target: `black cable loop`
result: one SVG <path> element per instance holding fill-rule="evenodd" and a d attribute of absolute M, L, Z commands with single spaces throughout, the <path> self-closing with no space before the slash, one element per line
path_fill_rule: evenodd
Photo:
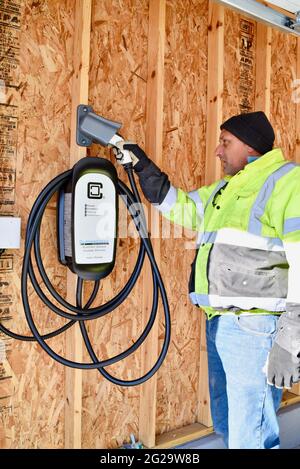
<path fill-rule="evenodd" d="M 128 281 L 121 291 L 111 300 L 99 307 L 90 308 L 99 290 L 100 281 L 95 282 L 93 291 L 86 305 L 82 308 L 82 296 L 83 280 L 78 278 L 76 298 L 76 306 L 69 303 L 55 290 L 46 273 L 42 260 L 40 249 L 40 230 L 42 218 L 47 205 L 52 196 L 67 184 L 72 175 L 72 170 L 68 170 L 50 181 L 37 198 L 29 215 L 25 241 L 25 247 L 21 283 L 22 298 L 26 319 L 33 336 L 24 336 L 10 331 L 0 323 L 0 330 L 15 339 L 30 341 L 36 340 L 41 346 L 53 359 L 66 366 L 82 369 L 98 369 L 103 376 L 115 384 L 123 386 L 131 386 L 140 384 L 150 378 L 157 371 L 166 355 L 170 340 L 170 316 L 168 303 L 163 283 L 153 254 L 153 249 L 147 233 L 145 216 L 133 176 L 132 165 L 127 165 L 126 169 L 131 185 L 131 191 L 122 181 L 118 182 L 118 193 L 126 204 L 140 235 L 140 246 L 136 265 Z M 111 358 L 99 361 L 95 354 L 88 336 L 85 321 L 101 317 L 116 309 L 126 298 L 133 288 L 141 271 L 146 252 L 149 258 L 152 270 L 153 286 L 153 299 L 151 312 L 146 327 L 135 343 L 126 350 Z M 103 367 L 108 366 L 120 360 L 125 358 L 136 350 L 146 338 L 152 327 L 156 317 L 158 305 L 158 292 L 160 292 L 164 309 L 166 330 L 164 342 L 157 362 L 145 375 L 140 378 L 128 381 L 118 379 L 109 374 Z M 44 341 L 60 334 L 72 326 L 79 320 L 81 332 L 87 349 L 94 363 L 76 363 L 59 355 Z M 37 329 L 32 316 L 28 296 L 28 277 L 41 300 L 56 314 L 70 320 L 67 324 L 49 334 L 41 335 Z M 62 310 L 52 303 L 42 290 L 36 278 L 31 257 L 32 246 L 34 251 L 37 268 L 48 291 L 59 304 L 74 314 Z M 136 211 L 136 204 L 139 204 L 139 212 Z"/>

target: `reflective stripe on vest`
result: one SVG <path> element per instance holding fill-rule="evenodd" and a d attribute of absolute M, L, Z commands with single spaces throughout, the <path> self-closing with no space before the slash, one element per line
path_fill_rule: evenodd
<path fill-rule="evenodd" d="M 171 185 L 168 192 L 165 197 L 162 203 L 160 204 L 153 204 L 161 213 L 169 212 L 176 203 L 177 199 L 178 190 L 175 187 Z"/>
<path fill-rule="evenodd" d="M 283 233 L 284 235 L 295 231 L 300 230 L 300 218 L 298 217 L 293 217 L 295 218 L 290 218 L 285 220 L 284 224 Z"/>
<path fill-rule="evenodd" d="M 262 229 L 262 223 L 259 218 L 264 214 L 265 208 L 274 188 L 277 181 L 282 177 L 295 168 L 296 164 L 294 163 L 286 163 L 268 177 L 261 189 L 252 207 L 252 208 L 249 220 L 248 231 L 254 234 L 261 235 Z"/>
<path fill-rule="evenodd" d="M 197 211 L 200 217 L 203 218 L 204 214 L 204 206 L 199 194 L 198 190 L 195 190 L 188 193 L 188 197 L 193 200 L 196 206 Z"/>
<path fill-rule="evenodd" d="M 223 297 L 216 295 L 212 295 L 198 294 L 193 292 L 189 295 L 193 304 L 201 306 L 209 306 L 219 308 L 229 309 L 233 307 L 237 307 L 243 310 L 250 310 L 253 306 L 253 301 L 256 299 L 252 297 Z M 279 298 L 259 297 L 259 308 L 269 311 L 280 312 L 286 310 L 286 298 Z"/>

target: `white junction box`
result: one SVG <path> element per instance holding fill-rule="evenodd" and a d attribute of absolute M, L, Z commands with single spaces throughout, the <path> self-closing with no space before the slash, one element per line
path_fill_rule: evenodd
<path fill-rule="evenodd" d="M 0 215 L 0 249 L 16 249 L 20 248 L 21 228 L 21 218 L 15 217 L 5 217 L 7 216 L 1 217 Z"/>

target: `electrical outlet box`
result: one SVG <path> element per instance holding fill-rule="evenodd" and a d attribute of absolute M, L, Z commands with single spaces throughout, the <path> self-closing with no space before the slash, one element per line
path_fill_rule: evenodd
<path fill-rule="evenodd" d="M 21 228 L 21 218 L 15 217 L 5 217 L 7 216 L 1 217 L 0 215 L 0 249 L 16 249 L 20 248 Z"/>

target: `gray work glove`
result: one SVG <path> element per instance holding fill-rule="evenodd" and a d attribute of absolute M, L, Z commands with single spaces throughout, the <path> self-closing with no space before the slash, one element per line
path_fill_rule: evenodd
<path fill-rule="evenodd" d="M 300 379 L 300 358 L 295 357 L 277 344 L 275 342 L 272 348 L 268 359 L 267 372 L 267 380 L 268 384 L 273 385 L 277 388 L 291 388 L 293 384 L 297 383 Z"/>
<path fill-rule="evenodd" d="M 292 385 L 300 381 L 300 318 L 299 305 L 295 304 L 288 304 L 289 308 L 288 312 L 282 314 L 278 321 L 278 328 L 274 344 L 269 354 L 267 365 L 267 378 L 268 384 L 273 385 L 278 388 L 291 388 Z"/>

